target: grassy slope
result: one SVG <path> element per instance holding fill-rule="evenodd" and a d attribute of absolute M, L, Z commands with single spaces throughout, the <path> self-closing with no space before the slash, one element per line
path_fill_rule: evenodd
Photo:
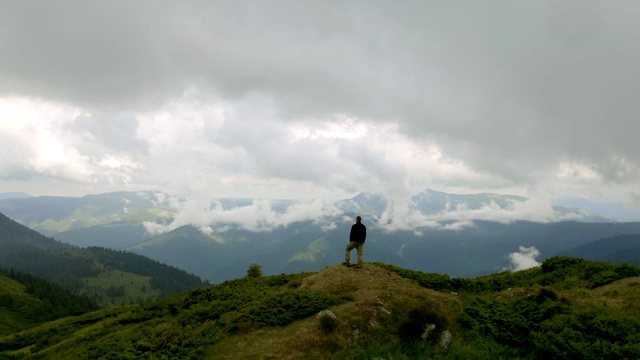
<path fill-rule="evenodd" d="M 263 358 L 265 354 L 279 358 L 329 357 L 343 347 L 351 347 L 355 341 L 372 336 L 389 337 L 387 327 L 394 327 L 405 318 L 407 309 L 417 304 L 426 302 L 446 312 L 459 313 L 463 306 L 455 296 L 422 288 L 413 282 L 373 265 L 367 265 L 361 269 L 349 269 L 339 265 L 327 268 L 316 274 L 281 275 L 256 279 L 239 279 L 206 289 L 199 289 L 162 299 L 153 303 L 107 309 L 77 317 L 64 319 L 38 326 L 17 335 L 0 338 L 0 348 L 9 348 L 4 354 L 19 358 L 35 353 L 48 358 L 64 359 L 96 357 L 136 358 L 149 356 L 152 351 L 159 358 L 193 357 L 206 353 L 206 357 L 223 358 L 225 353 L 234 358 Z M 327 307 L 339 316 L 340 325 L 331 336 L 325 336 L 318 326 L 314 314 Z M 248 341 L 254 344 L 237 353 L 236 344 Z M 356 328 L 359 335 L 351 336 Z M 328 347 L 318 346 L 317 340 Z"/>
<path fill-rule="evenodd" d="M 301 287 L 317 290 L 327 291 L 349 301 L 328 308 L 337 316 L 338 326 L 331 334 L 326 334 L 318 327 L 318 319 L 313 316 L 299 321 L 287 327 L 264 328 L 247 334 L 227 338 L 207 351 L 206 359 L 288 359 L 321 359 L 336 356 L 337 349 L 348 349 L 354 347 L 357 341 L 368 338 L 393 339 L 394 335 L 389 329 L 397 328 L 406 318 L 408 311 L 421 304 L 427 304 L 438 312 L 449 315 L 451 323 L 462 311 L 462 303 L 457 296 L 420 287 L 413 281 L 401 278 L 397 274 L 373 265 L 366 264 L 362 269 L 347 268 L 341 265 L 326 268 L 318 273 L 302 279 Z"/>
<path fill-rule="evenodd" d="M 529 359 L 540 358 L 639 358 L 640 340 L 636 331 L 640 323 L 640 281 L 638 268 L 561 259 L 546 262 L 540 267 L 516 273 L 503 273 L 475 279 L 449 279 L 446 275 L 428 274 L 377 264 L 366 264 L 361 270 L 332 265 L 319 272 L 234 280 L 205 289 L 198 289 L 145 304 L 106 309 L 76 317 L 65 318 L 0 338 L 0 357 L 27 358 L 32 355 L 60 359 L 89 358 L 126 358 L 289 359 L 451 359 L 458 358 Z M 443 325 L 439 330 L 449 329 L 453 334 L 453 342 L 446 350 L 430 343 L 406 341 L 407 336 L 422 334 L 422 324 L 412 331 L 411 324 L 424 314 L 411 310 L 423 308 Z M 322 308 L 335 312 L 337 320 L 330 329 L 323 327 L 316 315 Z"/>
<path fill-rule="evenodd" d="M 0 303 L 0 335 L 7 334 L 26 328 L 34 324 L 34 321 L 20 312 L 10 309 L 6 306 Z M 28 306 L 31 304 L 37 303 L 39 300 L 26 293 L 25 286 L 9 278 L 0 275 L 0 297 L 7 296 L 11 296 L 13 300 L 19 307 Z"/>
<path fill-rule="evenodd" d="M 85 282 L 85 289 L 79 293 L 84 294 L 101 294 L 101 299 L 100 304 L 108 306 L 127 305 L 158 298 L 160 294 L 160 290 L 152 288 L 150 281 L 152 277 L 144 276 L 118 270 L 108 271 L 100 272 L 97 276 L 84 278 Z M 112 294 L 108 291 L 111 287 L 118 288 L 122 287 L 124 291 L 123 295 L 117 294 Z"/>
<path fill-rule="evenodd" d="M 71 262 L 74 259 L 86 259 L 92 262 L 92 267 L 96 272 L 96 276 L 89 276 L 79 277 L 82 287 L 77 293 L 95 299 L 100 305 L 107 306 L 113 306 L 126 305 L 157 298 L 160 294 L 160 290 L 152 288 L 150 281 L 151 277 L 128 272 L 108 266 L 97 260 L 90 249 L 73 249 L 60 251 L 69 256 Z M 122 287 L 124 290 L 124 295 L 117 292 L 108 292 L 110 288 L 118 289 Z"/>

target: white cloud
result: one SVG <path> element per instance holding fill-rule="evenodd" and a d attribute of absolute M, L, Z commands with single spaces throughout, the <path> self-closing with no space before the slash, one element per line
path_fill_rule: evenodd
<path fill-rule="evenodd" d="M 212 201 L 200 198 L 172 202 L 176 214 L 170 224 L 162 224 L 151 222 L 145 222 L 144 225 L 147 232 L 153 235 L 170 231 L 185 225 L 194 225 L 207 234 L 226 231 L 231 227 L 236 227 L 255 232 L 272 230 L 279 227 L 285 227 L 296 222 L 313 221 L 321 225 L 324 231 L 331 230 L 337 226 L 334 221 L 328 220 L 338 215 L 340 211 L 331 203 L 316 200 L 295 202 L 282 211 L 276 209 L 276 204 L 269 200 L 254 200 L 249 204 L 226 209 L 219 201 Z"/>
<path fill-rule="evenodd" d="M 402 230 L 409 231 L 422 228 L 437 228 L 441 226 L 441 224 L 436 216 L 431 215 L 427 215 L 421 212 L 411 208 L 409 201 L 391 201 L 383 213 L 378 221 L 378 225 L 384 230 L 389 231 L 393 231 Z"/>
<path fill-rule="evenodd" d="M 585 164 L 572 163 L 572 164 L 564 163 L 560 164 L 558 178 L 566 178 L 580 180 L 591 180 L 599 178 L 598 172 L 591 167 Z"/>
<path fill-rule="evenodd" d="M 330 222 L 321 226 L 321 230 L 325 232 L 330 231 L 336 229 L 338 225 L 333 221 Z"/>
<path fill-rule="evenodd" d="M 7 139 L 6 146 L 0 153 L 0 168 L 5 167 L 9 168 L 1 173 L 0 177 L 22 176 L 56 178 L 72 182 L 90 184 L 104 182 L 108 184 L 122 184 L 127 183 L 133 170 L 141 167 L 140 163 L 134 160 L 126 153 L 114 153 L 103 144 L 96 144 L 95 139 L 85 132 L 68 131 L 81 117 L 87 116 L 78 108 L 63 104 L 19 97 L 9 98 L 0 98 L 0 113 L 7 120 L 0 125 L 0 137 Z"/>
<path fill-rule="evenodd" d="M 534 246 L 530 247 L 526 247 L 520 246 L 518 252 L 511 253 L 509 256 L 512 265 L 511 266 L 510 271 L 519 271 L 524 270 L 538 266 L 541 264 L 536 260 L 540 253 Z"/>
<path fill-rule="evenodd" d="M 555 221 L 578 220 L 585 217 L 584 213 L 577 211 L 573 212 L 569 211 L 562 213 L 554 210 L 550 201 L 541 197 L 534 199 L 529 199 L 522 201 L 511 201 L 510 207 L 504 208 L 492 201 L 477 208 L 471 208 L 464 204 L 448 207 L 436 213 L 424 213 L 407 201 L 392 201 L 381 216 L 377 224 L 384 230 L 390 232 L 399 230 L 410 231 L 418 231 L 425 228 L 449 230 L 458 230 L 474 226 L 474 221 L 480 220 L 497 222 L 506 224 L 521 220 L 533 221 L 543 223 Z"/>

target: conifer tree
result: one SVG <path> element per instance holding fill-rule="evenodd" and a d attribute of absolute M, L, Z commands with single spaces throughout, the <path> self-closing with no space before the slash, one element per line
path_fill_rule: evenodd
<path fill-rule="evenodd" d="M 251 278 L 258 278 L 263 276 L 261 265 L 255 262 L 253 262 L 248 269 L 246 277 Z"/>

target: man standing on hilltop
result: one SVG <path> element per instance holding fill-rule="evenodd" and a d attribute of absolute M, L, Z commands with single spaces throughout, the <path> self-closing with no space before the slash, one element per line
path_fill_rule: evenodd
<path fill-rule="evenodd" d="M 342 264 L 348 267 L 350 266 L 350 252 L 355 248 L 357 249 L 358 259 L 358 263 L 354 267 L 360 268 L 363 263 L 363 247 L 366 237 L 366 228 L 361 222 L 361 217 L 357 215 L 356 219 L 356 223 L 351 227 L 350 237 L 350 241 L 346 248 L 346 252 L 345 257 L 346 261 Z"/>

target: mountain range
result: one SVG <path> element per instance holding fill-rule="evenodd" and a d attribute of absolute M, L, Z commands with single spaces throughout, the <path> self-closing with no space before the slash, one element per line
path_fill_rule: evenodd
<path fill-rule="evenodd" d="M 144 358 L 161 356 L 171 358 L 307 358 L 311 353 L 320 358 L 375 358 L 380 356 L 446 358 L 553 358 L 561 352 L 571 358 L 637 358 L 637 338 L 631 335 L 638 325 L 637 306 L 639 266 L 640 258 L 640 222 L 589 221 L 524 221 L 511 216 L 528 199 L 490 194 L 452 196 L 435 192 L 423 193 L 401 206 L 381 196 L 366 193 L 330 205 L 327 213 L 315 218 L 293 216 L 292 209 L 300 210 L 300 202 L 283 200 L 257 206 L 264 216 L 259 225 L 230 221 L 236 211 L 247 218 L 257 201 L 245 199 L 223 199 L 204 209 L 224 218 L 205 217 L 207 222 L 184 223 L 185 207 L 176 206 L 177 200 L 157 192 L 103 194 L 79 198 L 23 197 L 0 200 L 2 210 L 37 228 L 49 230 L 44 235 L 0 213 L 0 274 L 0 358 Z M 369 220 L 364 267 L 356 270 L 340 265 L 350 226 L 357 213 Z M 579 209 L 555 208 L 560 220 L 578 215 L 593 221 L 599 217 Z M 400 210 L 408 222 L 401 223 L 389 213 Z M 516 271 L 524 258 L 528 262 L 527 271 Z M 220 284 L 204 283 L 199 276 Z M 435 325 L 433 334 L 424 330 Z M 612 262 L 593 262 L 582 258 Z"/>
<path fill-rule="evenodd" d="M 539 221 L 520 220 L 517 212 L 531 213 L 528 199 L 519 196 L 492 194 L 449 194 L 427 189 L 403 204 L 378 194 L 363 193 L 354 197 L 319 206 L 294 200 L 259 201 L 251 199 L 211 199 L 194 214 L 196 221 L 204 212 L 206 220 L 189 222 L 187 200 L 173 197 L 158 191 L 108 193 L 77 198 L 63 197 L 29 197 L 22 194 L 0 196 L 0 211 L 20 223 L 64 243 L 82 247 L 97 246 L 133 252 L 189 272 L 213 282 L 220 282 L 242 276 L 251 263 L 261 263 L 266 274 L 314 271 L 342 261 L 350 227 L 356 215 L 362 215 L 368 230 L 364 261 L 377 261 L 422 271 L 442 273 L 460 277 L 478 276 L 516 267 L 517 255 L 525 249 L 534 249 L 539 255 L 531 259 L 534 263 L 593 241 L 624 235 L 640 234 L 640 223 L 632 222 L 619 223 L 605 214 L 591 212 L 584 208 L 555 207 L 543 209 L 546 217 Z M 262 216 L 253 223 L 242 222 L 253 216 Z"/>

